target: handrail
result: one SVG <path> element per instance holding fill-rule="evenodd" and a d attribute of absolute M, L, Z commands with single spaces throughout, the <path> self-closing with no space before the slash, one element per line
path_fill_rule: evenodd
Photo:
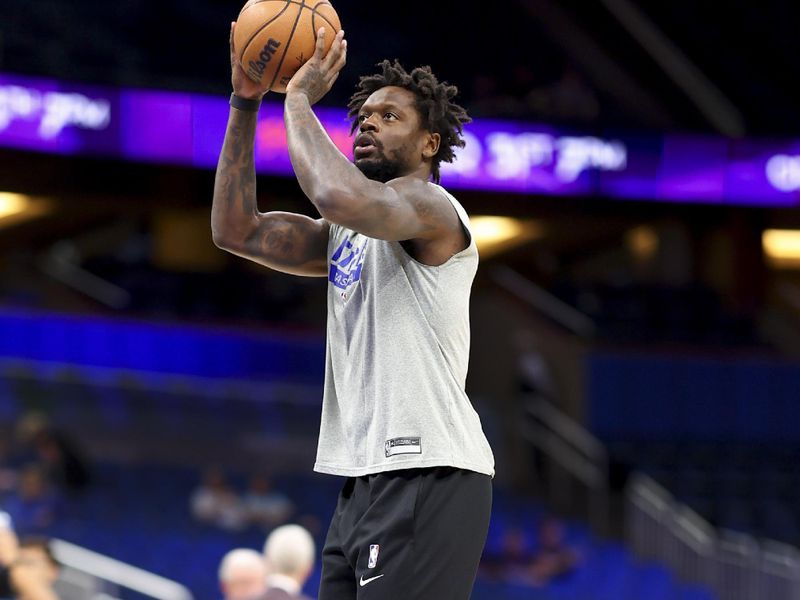
<path fill-rule="evenodd" d="M 727 530 L 718 530 L 687 506 L 676 500 L 658 484 L 649 477 L 640 473 L 633 473 L 626 489 L 626 519 L 627 540 L 639 558 L 663 560 L 685 581 L 702 584 L 714 588 L 722 600 L 751 600 L 755 598 L 800 599 L 800 550 L 790 545 L 770 540 L 757 540 L 749 534 Z M 684 547 L 675 545 L 677 539 Z"/>
<path fill-rule="evenodd" d="M 179 583 L 84 548 L 60 539 L 52 539 L 51 544 L 52 550 L 58 562 L 67 567 L 93 576 L 158 600 L 192 600 L 193 596 L 187 588 Z"/>
<path fill-rule="evenodd" d="M 507 266 L 497 266 L 490 271 L 491 278 L 499 285 L 572 333 L 581 337 L 588 338 L 593 337 L 597 331 L 594 323 L 589 317 Z"/>
<path fill-rule="evenodd" d="M 524 397 L 525 410 L 527 414 L 534 419 L 523 432 L 524 437 L 531 443 L 539 448 L 574 477 L 585 485 L 592 491 L 590 498 L 590 519 L 597 528 L 604 532 L 607 528 L 609 517 L 609 495 L 608 484 L 609 476 L 608 455 L 604 445 L 579 423 L 562 412 L 544 398 L 533 395 Z M 561 498 L 566 497 L 566 491 L 553 482 L 552 490 L 555 496 Z"/>
<path fill-rule="evenodd" d="M 676 535 L 685 543 L 698 553 L 707 553 L 710 545 L 714 543 L 715 537 L 713 529 L 700 515 L 687 506 L 681 505 L 674 510 L 673 521 L 677 528 Z"/>

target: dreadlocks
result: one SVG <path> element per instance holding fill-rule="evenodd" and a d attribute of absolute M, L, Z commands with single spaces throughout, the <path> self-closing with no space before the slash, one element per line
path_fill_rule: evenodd
<path fill-rule="evenodd" d="M 432 174 L 434 182 L 440 183 L 440 162 L 451 163 L 455 157 L 454 148 L 463 148 L 465 144 L 462 138 L 463 125 L 471 121 L 464 108 L 453 102 L 453 98 L 458 94 L 458 88 L 445 82 L 439 82 L 428 66 L 416 67 L 409 74 L 397 60 L 393 61 L 385 60 L 376 65 L 381 69 L 380 73 L 360 78 L 356 91 L 348 102 L 348 117 L 352 119 L 351 134 L 358 128 L 358 115 L 363 105 L 372 93 L 383 87 L 392 86 L 400 87 L 411 91 L 416 96 L 416 108 L 420 115 L 422 128 L 432 133 L 437 133 L 442 137 L 438 153 L 432 158 Z"/>

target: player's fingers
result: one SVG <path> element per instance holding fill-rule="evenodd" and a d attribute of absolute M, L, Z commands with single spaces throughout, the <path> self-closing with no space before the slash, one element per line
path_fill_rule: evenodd
<path fill-rule="evenodd" d="M 338 75 L 338 74 L 346 64 L 347 52 L 347 44 L 346 40 L 342 40 L 341 46 L 341 50 L 338 56 L 336 61 L 332 67 L 331 70 Z"/>
<path fill-rule="evenodd" d="M 231 22 L 229 41 L 231 58 L 231 65 L 235 64 L 235 55 L 234 40 L 234 36 L 235 22 Z"/>
<path fill-rule="evenodd" d="M 344 31 L 340 30 L 337 34 L 325 58 L 324 67 L 330 69 L 335 65 L 344 50 L 342 44 L 344 37 Z"/>
<path fill-rule="evenodd" d="M 314 58 L 320 61 L 324 58 L 325 52 L 325 28 L 321 27 L 317 32 L 316 45 L 315 49 Z"/>

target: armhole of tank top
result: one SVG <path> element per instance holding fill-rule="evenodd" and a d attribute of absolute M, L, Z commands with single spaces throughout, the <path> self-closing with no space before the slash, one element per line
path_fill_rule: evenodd
<path fill-rule="evenodd" d="M 464 221 L 458 207 L 454 203 L 449 193 L 440 186 L 431 182 L 429 182 L 439 193 L 443 195 L 455 212 L 460 224 L 468 239 L 468 243 L 466 247 L 453 255 L 446 261 L 440 265 L 430 265 L 420 262 L 409 253 L 400 241 L 392 242 L 398 246 L 403 254 L 409 258 L 413 263 L 421 267 L 429 269 L 440 269 L 449 266 L 458 258 L 468 253 L 475 243 L 473 234 L 468 226 Z"/>
<path fill-rule="evenodd" d="M 475 242 L 474 237 L 468 225 L 465 221 L 466 212 L 464 210 L 464 215 L 462 216 L 463 207 L 459 207 L 456 203 L 454 198 L 444 188 L 437 184 L 430 182 L 446 199 L 455 212 L 463 231 L 467 237 L 468 242 L 466 247 L 453 255 L 442 266 L 446 265 L 455 258 L 467 252 L 472 247 Z"/>
<path fill-rule="evenodd" d="M 327 260 L 329 261 L 331 257 L 334 250 L 333 246 L 335 245 L 336 241 L 336 237 L 338 234 L 338 225 L 329 221 L 328 222 L 329 232 L 327 254 Z"/>

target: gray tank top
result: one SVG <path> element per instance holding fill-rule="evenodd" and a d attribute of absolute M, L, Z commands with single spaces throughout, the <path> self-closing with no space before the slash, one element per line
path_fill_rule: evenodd
<path fill-rule="evenodd" d="M 469 309 L 470 289 L 478 267 L 478 250 L 470 232 L 469 246 L 440 266 L 426 266 L 411 258 L 399 243 L 371 238 L 331 223 L 328 250 L 329 261 L 327 341 L 325 382 L 320 433 L 314 471 L 344 476 L 359 476 L 400 469 L 448 465 L 494 476 L 494 458 L 478 417 L 465 391 L 470 342 Z M 435 186 L 452 204 L 469 233 L 469 218 L 459 203 L 440 186 Z"/>

